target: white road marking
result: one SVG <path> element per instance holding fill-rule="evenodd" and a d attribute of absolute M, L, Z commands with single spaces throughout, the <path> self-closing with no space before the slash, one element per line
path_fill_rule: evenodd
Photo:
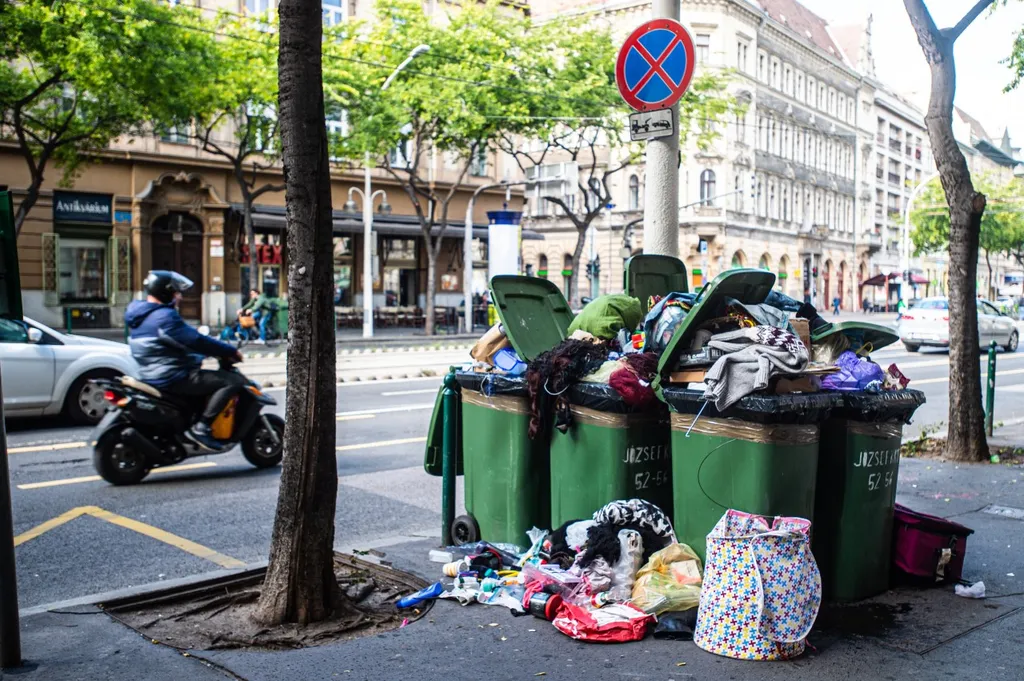
<path fill-rule="evenodd" d="M 99 476 L 85 476 L 17 485 L 17 489 L 28 490 L 83 483 L 100 481 L 103 479 Z M 215 467 L 217 464 L 213 462 L 200 462 L 202 463 L 187 464 L 183 465 L 157 468 L 151 471 L 151 474 L 161 474 Z"/>
<path fill-rule="evenodd" d="M 383 392 L 380 394 L 385 397 L 396 396 L 402 396 L 424 394 L 434 394 L 438 391 L 435 387 L 430 389 L 410 390 L 401 391 Z"/>
<path fill-rule="evenodd" d="M 340 412 L 336 412 L 336 417 L 342 417 L 383 414 L 390 413 L 398 413 L 400 412 L 433 409 L 434 403 L 419 404 L 393 407 Z"/>

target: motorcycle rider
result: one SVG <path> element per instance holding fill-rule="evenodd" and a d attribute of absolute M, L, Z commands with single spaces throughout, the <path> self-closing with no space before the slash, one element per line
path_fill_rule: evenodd
<path fill-rule="evenodd" d="M 129 343 L 133 357 L 140 366 L 139 379 L 159 389 L 176 395 L 208 398 L 200 419 L 185 435 L 203 449 L 218 450 L 220 446 L 210 426 L 232 397 L 243 389 L 247 380 L 237 372 L 201 369 L 203 357 L 223 358 L 241 362 L 242 356 L 235 347 L 203 335 L 188 325 L 179 314 L 177 305 L 183 293 L 193 285 L 192 281 L 177 272 L 162 270 L 149 271 L 142 285 L 147 295 L 146 301 L 132 301 L 127 308 L 124 318 L 130 333 Z"/>

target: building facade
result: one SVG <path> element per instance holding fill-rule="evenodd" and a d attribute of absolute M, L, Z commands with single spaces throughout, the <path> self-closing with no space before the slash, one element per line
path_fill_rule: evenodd
<path fill-rule="evenodd" d="M 205 152 L 186 131 L 170 131 L 162 135 L 119 140 L 93 157 L 69 187 L 58 186 L 60 168 L 49 167 L 39 200 L 28 215 L 18 239 L 25 315 L 55 327 L 120 327 L 127 302 L 142 296 L 141 283 L 148 270 L 161 268 L 179 270 L 197 284 L 184 297 L 180 310 L 187 319 L 217 325 L 230 321 L 247 294 L 249 268 L 256 268 L 259 288 L 272 295 L 287 295 L 288 256 L 284 235 L 284 192 L 263 194 L 252 209 L 258 244 L 255 254 L 250 254 L 244 238 L 241 192 L 225 159 Z M 373 190 L 383 189 L 389 212 L 377 212 L 374 219 L 374 306 L 409 312 L 392 318 L 407 321 L 422 319 L 427 281 L 427 245 L 406 192 L 383 170 L 373 170 Z M 332 185 L 336 307 L 358 316 L 362 301 L 363 230 L 361 204 L 346 204 L 363 184 L 363 170 L 338 164 L 332 174 Z M 455 309 L 464 299 L 462 270 L 463 218 L 470 195 L 477 188 L 507 175 L 501 156 L 486 153 L 475 161 L 450 207 L 451 218 L 437 264 L 436 306 Z M 15 141 L 4 136 L 0 140 L 0 184 L 9 185 L 18 205 L 30 180 L 27 167 Z M 487 277 L 486 212 L 505 206 L 505 190 L 482 193 L 474 206 L 476 249 L 473 270 Z M 262 13 L 275 7 L 275 0 L 198 0 L 190 3 L 212 12 Z M 323 0 L 324 21 L 331 24 L 368 14 L 373 4 L 368 0 Z M 431 153 L 432 178 L 439 187 L 457 180 L 458 172 L 444 155 Z M 283 182 L 279 163 L 253 174 L 256 185 Z M 399 162 L 402 150 L 395 150 L 393 162 Z"/>
<path fill-rule="evenodd" d="M 859 254 L 856 242 L 859 202 L 858 185 L 866 186 L 858 171 L 858 140 L 866 137 L 874 90 L 845 59 L 824 21 L 793 0 L 681 0 L 682 22 L 694 37 L 698 69 L 729 72 L 728 91 L 746 107 L 744 113 L 719 124 L 719 137 L 705 150 L 689 144 L 680 173 L 680 254 L 696 287 L 732 267 L 758 267 L 777 273 L 777 289 L 825 308 L 837 297 L 846 309 L 857 305 L 856 273 L 868 254 Z M 613 208 L 594 224 L 587 253 L 595 253 L 602 263 L 598 291 L 612 291 L 621 286 L 622 259 L 642 250 L 642 231 L 636 221 L 642 216 L 645 169 L 641 163 L 612 176 Z M 575 230 L 538 203 L 539 193 L 528 195 L 528 224 L 546 237 L 524 249 L 524 259 L 557 283 L 563 284 L 576 236 Z M 608 22 L 620 40 L 650 16 L 650 2 L 599 3 L 564 0 L 547 12 L 536 6 L 533 15 L 542 22 L 564 13 L 591 13 L 595 22 Z"/>

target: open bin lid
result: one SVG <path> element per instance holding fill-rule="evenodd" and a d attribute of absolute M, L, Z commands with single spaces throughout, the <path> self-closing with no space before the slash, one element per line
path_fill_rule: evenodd
<path fill-rule="evenodd" d="M 575 316 L 563 295 L 556 285 L 546 279 L 512 275 L 501 275 L 493 277 L 490 284 L 491 299 L 508 338 L 519 357 L 525 362 L 532 362 L 539 355 L 553 348 L 568 337 L 568 329 Z"/>
<path fill-rule="evenodd" d="M 624 271 L 624 293 L 640 300 L 642 312 L 646 315 L 648 311 L 648 300 L 653 295 L 663 296 L 673 292 L 688 292 L 686 265 L 679 259 L 671 256 L 642 254 L 628 258 Z"/>
<path fill-rule="evenodd" d="M 764 302 L 774 285 L 776 277 L 774 273 L 758 269 L 745 268 L 726 271 L 704 286 L 686 317 L 682 320 L 661 356 L 658 367 L 658 373 L 652 385 L 656 392 L 660 393 L 662 382 L 679 362 L 692 340 L 693 334 L 702 324 L 715 316 L 726 298 L 733 298 L 742 303 L 751 304 L 759 304 Z"/>
<path fill-rule="evenodd" d="M 846 321 L 830 324 L 811 334 L 811 343 L 819 343 L 836 334 L 843 334 L 848 338 L 851 350 L 856 351 L 867 343 L 871 344 L 873 352 L 892 344 L 899 340 L 899 336 L 893 329 L 877 324 L 854 321 Z"/>

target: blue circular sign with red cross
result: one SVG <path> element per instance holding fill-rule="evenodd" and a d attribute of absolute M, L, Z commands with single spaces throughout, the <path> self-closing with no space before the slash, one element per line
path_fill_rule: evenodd
<path fill-rule="evenodd" d="M 616 66 L 616 80 L 619 91 L 626 103 L 638 111 L 647 111 L 672 107 L 687 90 L 692 79 L 695 63 L 695 51 L 693 41 L 687 30 L 679 23 L 670 19 L 656 19 L 643 24 L 631 33 L 619 51 Z"/>

